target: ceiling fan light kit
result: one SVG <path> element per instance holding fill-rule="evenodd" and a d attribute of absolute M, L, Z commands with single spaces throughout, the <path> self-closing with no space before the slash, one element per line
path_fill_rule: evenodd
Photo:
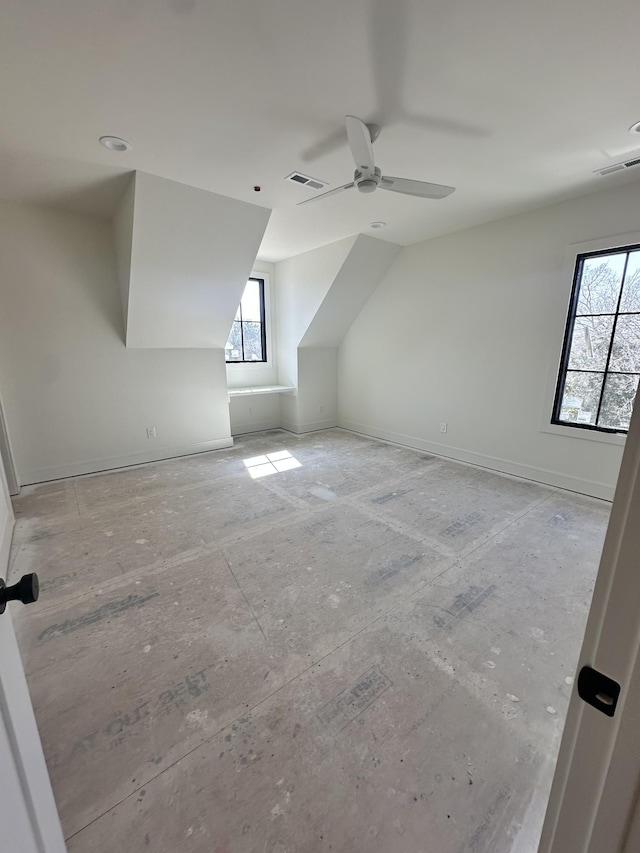
<path fill-rule="evenodd" d="M 345 119 L 348 141 L 356 167 L 353 181 L 329 191 L 302 201 L 299 205 L 308 204 L 355 187 L 362 193 L 372 193 L 378 188 L 411 196 L 434 199 L 444 198 L 454 192 L 456 188 L 411 179 L 386 176 L 382 175 L 381 170 L 375 166 L 372 144 L 381 130 L 378 125 L 368 125 L 355 116 L 347 115 Z"/>

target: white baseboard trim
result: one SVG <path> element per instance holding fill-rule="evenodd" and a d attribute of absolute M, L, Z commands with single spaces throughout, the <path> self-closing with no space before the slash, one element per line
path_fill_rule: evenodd
<path fill-rule="evenodd" d="M 280 428 L 296 434 L 300 434 L 327 429 L 336 428 L 339 424 L 334 420 L 325 420 L 321 421 L 302 424 L 295 424 L 292 422 L 281 421 Z"/>
<path fill-rule="evenodd" d="M 6 578 L 14 526 L 14 518 L 11 509 L 0 531 L 0 575 Z"/>
<path fill-rule="evenodd" d="M 254 432 L 264 431 L 268 430 L 279 429 L 281 425 L 280 419 L 276 418 L 268 421 L 245 423 L 240 423 L 232 426 L 232 436 L 237 436 L 247 434 Z"/>
<path fill-rule="evenodd" d="M 364 436 L 381 439 L 396 444 L 427 452 L 443 458 L 455 460 L 551 486 L 606 500 L 612 502 L 615 488 L 606 484 L 535 467 L 505 459 L 425 440 L 417 437 L 389 431 L 350 421 L 339 420 L 339 427 Z"/>
<path fill-rule="evenodd" d="M 23 475 L 21 485 L 27 485 L 121 468 L 183 456 L 201 453 L 233 446 L 233 437 L 211 440 L 188 445 L 171 446 L 119 457 L 102 458 L 64 465 L 30 471 Z"/>

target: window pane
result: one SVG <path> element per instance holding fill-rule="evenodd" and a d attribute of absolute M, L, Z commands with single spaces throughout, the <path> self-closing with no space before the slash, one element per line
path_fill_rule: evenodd
<path fill-rule="evenodd" d="M 243 361 L 242 350 L 241 325 L 238 321 L 234 321 L 226 347 L 225 346 L 226 361 Z"/>
<path fill-rule="evenodd" d="M 640 311 L 640 251 L 630 252 L 624 283 L 620 309 L 622 311 Z"/>
<path fill-rule="evenodd" d="M 598 373 L 576 373 L 568 370 L 564 390 L 559 419 L 566 422 L 595 425 L 601 388 L 604 374 Z"/>
<path fill-rule="evenodd" d="M 609 369 L 614 371 L 627 372 L 640 372 L 640 315 L 635 314 L 620 315 L 617 322 Z"/>
<path fill-rule="evenodd" d="M 242 318 L 245 321 L 261 321 L 260 290 L 260 281 L 250 280 L 246 286 L 241 300 Z"/>
<path fill-rule="evenodd" d="M 262 346 L 261 327 L 261 323 L 243 323 L 245 361 L 255 360 L 258 361 L 264 360 Z"/>
<path fill-rule="evenodd" d="M 577 315 L 588 314 L 611 313 L 616 311 L 622 276 L 624 268 L 626 253 L 611 255 L 601 256 L 584 259 L 583 263 L 577 311 Z"/>
<path fill-rule="evenodd" d="M 615 374 L 609 374 L 606 380 L 601 411 L 598 426 L 628 430 L 632 410 L 638 384 L 638 376 Z"/>
<path fill-rule="evenodd" d="M 596 317 L 589 317 L 577 318 L 575 322 L 571 344 L 569 363 L 569 369 L 590 370 L 605 370 L 613 326 L 613 316 Z"/>

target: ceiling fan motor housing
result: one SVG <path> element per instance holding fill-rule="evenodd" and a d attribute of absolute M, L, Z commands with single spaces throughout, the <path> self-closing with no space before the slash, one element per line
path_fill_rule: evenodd
<path fill-rule="evenodd" d="M 377 182 L 373 179 L 364 179 L 359 182 L 357 186 L 359 191 L 363 193 L 370 193 L 374 191 L 377 187 Z"/>
<path fill-rule="evenodd" d="M 378 167 L 371 170 L 356 171 L 354 178 L 354 182 L 361 193 L 371 193 L 376 189 L 381 179 L 381 171 Z"/>

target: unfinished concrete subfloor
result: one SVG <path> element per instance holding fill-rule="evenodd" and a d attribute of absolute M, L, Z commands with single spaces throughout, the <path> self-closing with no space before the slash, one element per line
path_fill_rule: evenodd
<path fill-rule="evenodd" d="M 10 578 L 38 570 L 43 588 L 38 604 L 15 611 L 17 632 L 69 853 L 534 853 L 537 844 L 609 511 L 609 504 L 366 439 L 338 429 L 299 437 L 278 430 L 237 439 L 233 449 L 27 488 L 14 503 L 18 520 Z"/>

